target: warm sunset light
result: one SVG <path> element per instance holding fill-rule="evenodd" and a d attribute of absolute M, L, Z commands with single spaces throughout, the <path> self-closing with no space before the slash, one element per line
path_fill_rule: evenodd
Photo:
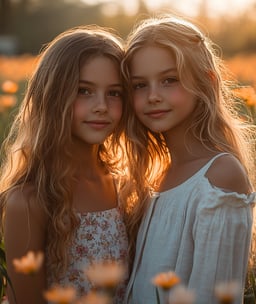
<path fill-rule="evenodd" d="M 254 3 L 255 3 L 255 0 L 217 0 L 213 1 L 205 0 L 184 0 L 180 1 L 176 0 L 171 1 L 169 0 L 157 0 L 159 1 L 151 0 L 144 0 L 143 2 L 147 5 L 148 9 L 153 11 L 164 9 L 173 10 L 179 13 L 185 14 L 189 16 L 194 16 L 198 14 L 199 10 L 203 8 L 207 13 L 208 15 L 213 17 L 216 15 L 228 15 L 232 16 L 244 10 Z M 115 3 L 122 6 L 128 14 L 136 13 L 140 0 L 131 0 L 127 1 L 113 0 L 111 6 L 113 10 L 113 3 Z M 94 5 L 98 3 L 104 3 L 111 2 L 108 0 L 81 0 L 84 2 L 91 5 Z"/>
<path fill-rule="evenodd" d="M 144 304 L 190 304 L 205 303 L 232 304 L 237 303 L 256 304 L 256 33 L 256 0 L 0 0 L 0 224 L 0 261 L 0 304 L 32 303 L 71 304 L 109 304 L 129 302 Z"/>
<path fill-rule="evenodd" d="M 148 6 L 153 9 L 158 8 L 162 6 L 169 8 L 177 9 L 178 11 L 187 15 L 196 15 L 200 7 L 204 7 L 208 14 L 213 16 L 217 14 L 220 15 L 233 15 L 245 9 L 251 4 L 255 2 L 254 0 L 243 0 L 245 1 L 237 0 L 217 0 L 213 1 L 205 0 L 185 0 L 179 1 L 161 0 L 157 1 L 151 0 L 145 0 Z"/>

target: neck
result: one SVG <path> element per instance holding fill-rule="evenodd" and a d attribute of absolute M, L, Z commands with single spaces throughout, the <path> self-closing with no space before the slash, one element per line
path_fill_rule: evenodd
<path fill-rule="evenodd" d="M 103 165 L 99 159 L 98 155 L 99 145 L 89 145 L 85 144 L 87 145 L 76 145 L 73 150 L 72 153 L 73 158 L 73 162 L 76 172 L 76 176 L 80 178 L 94 179 L 95 178 L 101 174 L 105 173 L 106 169 Z"/>
<path fill-rule="evenodd" d="M 182 136 L 178 136 L 178 134 L 172 134 L 171 136 L 167 135 L 168 136 L 164 135 L 166 142 L 167 147 L 171 156 L 171 160 L 172 164 L 177 164 L 186 163 L 186 162 L 200 158 L 203 158 L 212 153 L 216 153 L 217 152 L 212 149 L 208 148 L 202 144 L 202 142 L 196 138 L 191 134 L 189 134 L 185 137 L 183 132 Z"/>

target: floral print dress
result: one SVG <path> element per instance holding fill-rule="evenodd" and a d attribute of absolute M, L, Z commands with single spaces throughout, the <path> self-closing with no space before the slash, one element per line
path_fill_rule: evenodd
<path fill-rule="evenodd" d="M 118 207 L 102 211 L 79 213 L 77 214 L 80 221 L 80 225 L 78 229 L 73 243 L 68 250 L 69 250 L 69 265 L 64 277 L 59 280 L 59 282 L 54 282 L 53 277 L 48 273 L 48 286 L 55 284 L 59 284 L 62 286 L 75 286 L 79 296 L 85 295 L 91 290 L 92 286 L 84 274 L 84 269 L 96 261 L 113 260 L 127 263 L 127 253 L 128 243 L 126 230 L 121 210 Z M 114 304 L 122 304 L 126 285 L 126 280 L 117 287 Z"/>

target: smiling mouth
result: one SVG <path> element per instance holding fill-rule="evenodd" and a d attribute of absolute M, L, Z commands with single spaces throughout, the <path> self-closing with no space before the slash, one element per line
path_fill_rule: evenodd
<path fill-rule="evenodd" d="M 110 123 L 106 121 L 87 121 L 83 122 L 85 123 L 91 127 L 95 129 L 102 129 L 109 125 Z"/>
<path fill-rule="evenodd" d="M 159 118 L 170 112 L 170 110 L 157 110 L 153 111 L 145 113 L 146 115 L 152 118 Z"/>

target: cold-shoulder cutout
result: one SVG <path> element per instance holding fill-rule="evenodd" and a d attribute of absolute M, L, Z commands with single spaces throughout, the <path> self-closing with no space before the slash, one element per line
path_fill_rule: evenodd
<path fill-rule="evenodd" d="M 154 303 L 158 301 L 156 292 L 151 287 L 151 279 L 156 273 L 174 270 L 180 277 L 182 281 L 187 287 L 195 290 L 200 303 L 215 303 L 216 299 L 213 288 L 218 282 L 236 280 L 243 286 L 245 281 L 251 237 L 251 231 L 253 215 L 252 208 L 255 203 L 255 192 L 249 191 L 245 186 L 247 182 L 243 168 L 235 158 L 225 153 L 219 153 L 212 158 L 192 176 L 184 182 L 175 187 L 164 192 L 154 194 L 148 209 L 142 221 L 137 238 L 136 254 L 130 279 L 127 289 L 126 299 L 125 303 Z M 242 292 L 235 303 L 242 303 Z M 246 190 L 242 193 L 244 189 L 236 185 L 240 181 Z M 230 180 L 234 179 L 236 183 L 232 184 Z M 228 191 L 221 189 L 229 187 Z"/>
<path fill-rule="evenodd" d="M 214 161 L 207 171 L 205 175 L 208 179 L 210 183 L 214 186 L 227 192 L 232 192 L 248 194 L 252 191 L 245 169 L 237 159 L 233 155 L 229 154 L 224 154 L 214 160 Z"/>

